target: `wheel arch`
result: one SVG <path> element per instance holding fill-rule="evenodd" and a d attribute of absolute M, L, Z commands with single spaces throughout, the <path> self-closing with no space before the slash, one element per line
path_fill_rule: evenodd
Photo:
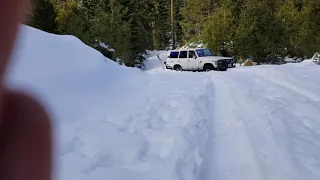
<path fill-rule="evenodd" d="M 204 64 L 202 69 L 205 70 L 206 67 L 212 67 L 213 69 L 217 69 L 216 68 L 213 63 L 206 63 Z"/>

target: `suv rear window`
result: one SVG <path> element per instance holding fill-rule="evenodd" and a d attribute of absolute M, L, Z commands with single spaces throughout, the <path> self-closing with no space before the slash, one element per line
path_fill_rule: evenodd
<path fill-rule="evenodd" d="M 179 54 L 179 52 L 171 52 L 169 57 L 172 58 L 178 58 Z"/>

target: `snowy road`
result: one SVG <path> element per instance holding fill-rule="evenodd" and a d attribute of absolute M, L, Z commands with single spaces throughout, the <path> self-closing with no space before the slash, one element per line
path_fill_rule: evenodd
<path fill-rule="evenodd" d="M 34 95 L 46 106 L 54 121 L 56 149 L 55 160 L 56 180 L 102 180 L 106 179 L 125 180 L 245 180 L 320 180 L 320 74 L 319 67 L 311 62 L 279 66 L 242 67 L 222 72 L 197 73 L 189 72 L 176 72 L 159 70 L 143 72 L 139 70 L 120 66 L 106 59 L 98 52 L 84 45 L 73 36 L 58 36 L 46 33 L 24 26 L 19 38 L 19 42 L 8 80 L 9 85 L 14 88 L 26 89 Z"/>
<path fill-rule="evenodd" d="M 106 103 L 102 108 L 95 111 L 96 116 L 82 122 L 75 122 L 61 128 L 63 140 L 62 167 L 62 179 L 100 179 L 104 177 L 114 177 L 118 179 L 126 179 L 131 176 L 135 179 L 161 179 L 208 180 L 212 179 L 227 180 L 245 179 L 250 180 L 298 180 L 302 179 L 315 180 L 320 177 L 320 127 L 319 120 L 320 110 L 319 93 L 311 89 L 301 87 L 294 88 L 300 80 L 289 81 L 290 74 L 280 74 L 275 82 L 272 77 L 262 73 L 264 68 L 259 70 L 239 68 L 226 72 L 197 73 L 157 72 L 148 72 L 140 75 L 140 80 L 134 83 L 124 82 L 120 88 L 131 87 L 122 90 L 122 96 L 115 98 L 108 96 L 112 103 Z M 276 72 L 285 72 L 285 68 L 264 67 Z M 108 94 L 117 94 L 119 88 L 115 88 Z M 72 166 L 73 173 L 69 173 Z"/>
<path fill-rule="evenodd" d="M 219 97 L 220 105 L 225 105 L 226 109 L 222 108 L 218 110 L 212 121 L 212 131 L 209 148 L 212 153 L 208 152 L 209 155 L 205 173 L 204 179 L 250 179 L 254 180 L 261 179 L 316 179 L 320 176 L 319 169 L 319 148 L 320 143 L 319 134 L 320 127 L 318 117 L 320 113 L 320 103 L 313 99 L 310 99 L 308 95 L 304 95 L 300 92 L 283 85 L 290 82 L 287 78 L 283 79 L 280 76 L 277 82 L 271 81 L 267 75 L 261 76 L 257 73 L 245 70 L 229 72 L 228 75 L 218 76 L 212 78 L 215 85 L 215 96 Z M 308 92 L 307 88 L 302 90 Z"/>

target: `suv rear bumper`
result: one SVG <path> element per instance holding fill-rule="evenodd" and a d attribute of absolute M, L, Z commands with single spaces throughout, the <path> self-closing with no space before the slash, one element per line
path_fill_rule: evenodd
<path fill-rule="evenodd" d="M 166 63 L 168 62 L 164 62 L 164 63 L 166 67 L 166 69 L 172 69 L 170 70 L 174 69 Z"/>

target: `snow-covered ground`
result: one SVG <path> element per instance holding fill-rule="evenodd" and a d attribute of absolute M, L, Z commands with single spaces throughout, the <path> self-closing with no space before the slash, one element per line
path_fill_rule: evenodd
<path fill-rule="evenodd" d="M 58 36 L 45 33 L 35 29 L 23 26 L 12 66 L 9 73 L 8 82 L 10 87 L 27 90 L 43 102 L 54 119 L 56 144 L 56 180 L 99 180 L 108 179 L 125 180 L 129 179 L 150 180 L 213 180 L 315 180 L 320 179 L 320 73 L 319 66 L 309 61 L 301 63 L 277 66 L 271 65 L 237 68 L 222 72 L 199 73 L 163 71 L 142 71 L 121 66 L 103 57 L 100 53 L 86 46 L 73 36 Z"/>

